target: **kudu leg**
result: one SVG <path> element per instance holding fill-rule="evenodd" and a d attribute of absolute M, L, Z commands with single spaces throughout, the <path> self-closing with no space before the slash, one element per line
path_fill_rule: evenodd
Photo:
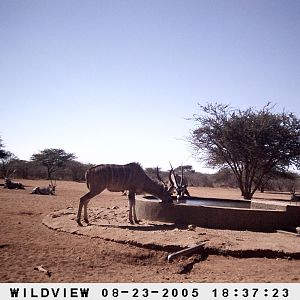
<path fill-rule="evenodd" d="M 87 208 L 88 204 L 91 199 L 89 199 L 85 201 L 84 204 L 84 221 L 88 224 L 89 224 L 88 215 Z"/>
<path fill-rule="evenodd" d="M 82 226 L 81 219 L 82 208 L 84 207 L 84 219 L 87 224 L 89 223 L 88 219 L 87 208 L 88 203 L 91 199 L 91 198 L 95 196 L 96 195 L 90 192 L 89 192 L 80 198 L 80 201 L 77 216 L 76 220 L 78 224 L 78 225 Z"/>
<path fill-rule="evenodd" d="M 135 207 L 135 192 L 129 191 L 128 200 L 129 198 L 129 222 L 132 224 L 134 224 L 134 222 L 138 224 L 139 222 L 139 220 L 137 219 Z"/>

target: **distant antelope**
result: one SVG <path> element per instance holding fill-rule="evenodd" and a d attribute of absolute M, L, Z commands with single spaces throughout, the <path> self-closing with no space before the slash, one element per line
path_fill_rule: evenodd
<path fill-rule="evenodd" d="M 173 185 L 176 191 L 178 200 L 185 196 L 186 196 L 190 197 L 190 195 L 187 188 L 188 187 L 188 183 L 186 177 L 184 177 L 183 173 L 183 169 L 181 166 L 181 175 L 176 175 L 171 165 L 171 173 L 170 177 L 171 185 Z"/>
<path fill-rule="evenodd" d="M 8 174 L 4 177 L 5 181 L 4 186 L 3 188 L 14 189 L 25 189 L 24 185 L 23 184 L 19 182 L 15 182 L 11 180 L 11 178 L 15 173 L 18 170 L 14 169 L 13 171 L 6 173 Z"/>
<path fill-rule="evenodd" d="M 6 177 L 5 178 L 4 188 L 13 189 L 25 189 L 24 185 L 23 184 L 19 182 L 15 182 L 10 179 Z"/>
<path fill-rule="evenodd" d="M 54 185 L 51 179 L 51 183 L 47 186 L 49 187 L 39 187 L 39 186 L 34 188 L 31 193 L 31 194 L 48 195 L 55 195 L 56 181 L 56 179 Z"/>
<path fill-rule="evenodd" d="M 185 196 L 191 197 L 187 189 L 188 185 L 188 183 L 186 177 L 183 176 L 183 169 L 181 166 L 181 175 L 176 174 L 170 162 L 171 170 L 169 174 L 169 184 L 165 183 L 160 177 L 158 171 L 158 167 L 157 170 L 157 177 L 164 185 L 169 186 L 169 191 L 172 193 L 176 192 L 178 200 Z"/>
<path fill-rule="evenodd" d="M 84 219 L 87 224 L 89 223 L 88 219 L 87 208 L 89 201 L 94 197 L 106 189 L 113 192 L 120 192 L 124 190 L 128 190 L 129 208 L 129 220 L 131 224 L 138 223 L 135 208 L 135 194 L 144 192 L 152 195 L 162 200 L 162 202 L 172 202 L 171 194 L 164 185 L 154 181 L 148 177 L 142 168 L 138 163 L 130 163 L 125 165 L 105 164 L 99 165 L 91 168 L 86 171 L 86 181 L 89 192 L 84 195 L 80 198 L 79 206 L 76 220 L 78 224 L 82 226 L 81 221 L 81 214 L 83 206 L 84 208 Z"/>

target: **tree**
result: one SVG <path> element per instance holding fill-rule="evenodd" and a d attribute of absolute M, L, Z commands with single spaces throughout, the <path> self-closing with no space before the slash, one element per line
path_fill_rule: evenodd
<path fill-rule="evenodd" d="M 75 158 L 75 155 L 72 153 L 67 153 L 63 150 L 61 149 L 57 149 L 49 148 L 51 149 L 46 149 L 39 152 L 41 153 L 34 154 L 32 155 L 31 160 L 34 162 L 38 163 L 47 168 L 48 179 L 52 179 L 52 174 L 56 172 L 57 170 L 65 167 L 67 162 Z"/>
<path fill-rule="evenodd" d="M 7 151 L 3 149 L 4 147 L 1 137 L 0 138 L 0 172 L 1 176 L 6 177 L 10 177 L 13 175 L 18 176 L 20 175 L 18 171 L 19 168 L 21 164 L 21 162 L 18 158 L 18 157 L 14 155 L 14 153 Z"/>
<path fill-rule="evenodd" d="M 271 170 L 278 168 L 282 170 L 286 170 L 293 165 L 299 168 L 300 164 L 300 121 L 293 113 L 276 113 L 272 112 L 273 107 L 269 103 L 261 109 L 257 111 L 252 108 L 241 110 L 233 109 L 227 105 L 217 104 L 209 104 L 205 106 L 199 105 L 203 114 L 194 116 L 192 120 L 197 124 L 197 128 L 193 131 L 188 139 L 192 146 L 195 154 L 201 159 L 207 162 L 208 166 L 219 167 L 230 167 L 235 175 L 243 196 L 246 199 L 251 199 L 257 189 Z"/>
<path fill-rule="evenodd" d="M 69 170 L 71 177 L 73 181 L 85 181 L 85 174 L 86 170 L 96 165 L 88 164 L 84 164 L 75 160 L 70 160 L 66 165 L 66 170 Z"/>
<path fill-rule="evenodd" d="M 0 159 L 4 159 L 7 155 L 7 152 L 3 149 L 4 147 L 1 137 L 0 138 Z"/>
<path fill-rule="evenodd" d="M 8 177 L 12 176 L 15 172 L 17 168 L 16 167 L 17 161 L 18 163 L 18 158 L 12 153 L 8 151 L 5 151 L 5 156 L 1 158 L 0 159 L 0 166 L 1 172 L 3 177 Z"/>
<path fill-rule="evenodd" d="M 259 188 L 261 193 L 263 193 L 264 192 L 266 187 L 268 187 L 269 183 L 275 180 L 279 180 L 280 181 L 284 180 L 288 180 L 291 182 L 295 182 L 297 178 L 297 174 L 292 172 L 280 169 L 275 167 L 274 169 L 270 170 L 266 176 L 264 176 L 260 184 Z M 291 187 L 286 187 L 286 190 L 292 191 Z"/>
<path fill-rule="evenodd" d="M 181 165 L 183 166 L 179 166 L 174 169 L 175 172 L 181 174 L 181 170 L 182 170 L 184 174 L 188 174 L 195 173 L 195 169 L 194 171 L 192 165 Z"/>

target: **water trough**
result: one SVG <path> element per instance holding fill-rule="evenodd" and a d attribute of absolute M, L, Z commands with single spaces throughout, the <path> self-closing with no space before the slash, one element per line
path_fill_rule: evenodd
<path fill-rule="evenodd" d="M 174 199 L 173 203 L 163 203 L 158 199 L 152 196 L 136 196 L 136 209 L 138 217 L 143 219 L 181 224 L 193 224 L 202 227 L 220 229 L 245 230 L 258 231 L 273 231 L 279 229 L 287 229 L 292 227 L 296 227 L 300 225 L 300 206 L 284 205 L 271 205 L 253 201 L 193 197 L 189 197 L 178 203 Z"/>

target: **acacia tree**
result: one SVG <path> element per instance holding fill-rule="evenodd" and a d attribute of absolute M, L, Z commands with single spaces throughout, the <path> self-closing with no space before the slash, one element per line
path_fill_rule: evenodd
<path fill-rule="evenodd" d="M 69 173 L 73 181 L 83 181 L 85 180 L 85 176 L 86 170 L 90 168 L 91 167 L 96 166 L 92 164 L 86 164 L 79 162 L 75 160 L 69 160 L 66 165 L 66 169 L 67 173 L 69 170 Z"/>
<path fill-rule="evenodd" d="M 278 167 L 282 170 L 286 170 L 292 165 L 299 167 L 300 163 L 300 121 L 293 113 L 274 113 L 269 103 L 260 110 L 255 110 L 251 108 L 244 110 L 233 109 L 227 105 L 215 104 L 199 105 L 203 115 L 195 115 L 192 119 L 196 124 L 197 128 L 193 131 L 188 139 L 191 144 L 195 155 L 202 160 L 206 161 L 208 166 L 219 167 L 230 167 L 236 178 L 242 194 L 245 199 L 251 199 L 258 187 L 260 187 L 268 173 Z"/>
<path fill-rule="evenodd" d="M 31 160 L 46 167 L 47 169 L 48 179 L 52 179 L 52 174 L 56 172 L 58 169 L 63 168 L 65 167 L 67 162 L 73 159 L 75 159 L 75 155 L 72 153 L 67 153 L 63 150 L 61 149 L 57 149 L 49 148 L 51 149 L 46 149 L 39 152 L 41 153 L 34 154 L 32 155 Z"/>
<path fill-rule="evenodd" d="M 4 150 L 4 146 L 1 137 L 0 138 L 0 172 L 3 177 L 7 177 L 13 174 L 16 166 L 15 166 L 18 159 L 12 152 Z"/>
<path fill-rule="evenodd" d="M 4 147 L 4 145 L 3 145 L 1 137 L 0 138 L 0 159 L 4 159 L 7 155 L 7 152 L 3 149 Z"/>
<path fill-rule="evenodd" d="M 273 180 L 286 180 L 290 182 L 290 186 L 294 181 L 295 182 L 297 178 L 297 174 L 289 171 L 283 170 L 279 168 L 275 168 L 271 170 L 270 171 L 269 173 L 264 176 L 259 187 L 261 193 L 262 191 L 262 194 L 265 190 L 265 187 Z M 292 191 L 292 187 L 291 186 L 288 187 L 287 185 L 286 189 Z"/>
<path fill-rule="evenodd" d="M 0 158 L 0 169 L 3 177 L 10 177 L 16 172 L 17 168 L 18 159 L 12 152 L 8 151 L 6 151 L 4 157 Z"/>

